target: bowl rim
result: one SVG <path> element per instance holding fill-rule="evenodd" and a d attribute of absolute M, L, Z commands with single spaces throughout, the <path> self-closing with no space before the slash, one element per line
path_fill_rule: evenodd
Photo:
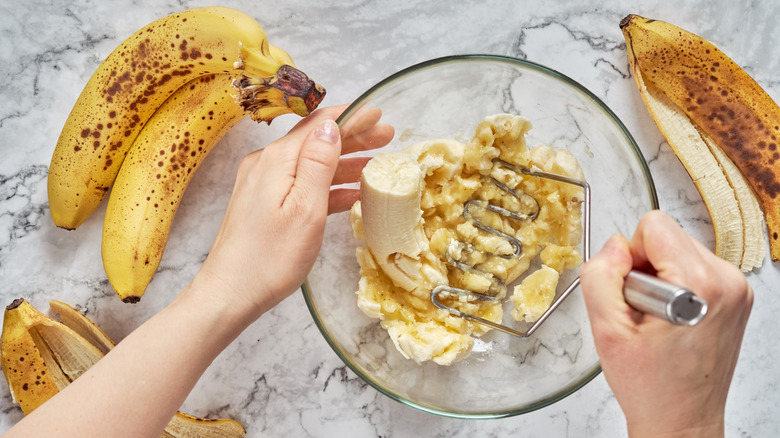
<path fill-rule="evenodd" d="M 457 61 L 472 61 L 509 63 L 533 70 L 562 81 L 582 93 L 600 107 L 612 120 L 628 141 L 644 174 L 653 210 L 658 209 L 659 205 L 655 185 L 646 160 L 634 138 L 618 116 L 597 96 L 578 82 L 556 70 L 531 61 L 502 55 L 484 54 L 462 54 L 435 58 L 418 63 L 402 69 L 380 81 L 356 98 L 336 120 L 339 126 L 358 109 L 370 95 L 399 78 L 415 71 Z M 596 366 L 581 379 L 574 384 L 528 406 L 511 408 L 491 413 L 482 413 L 449 411 L 409 400 L 384 387 L 362 372 L 338 347 L 318 317 L 316 306 L 310 295 L 310 288 L 307 277 L 301 287 L 302 293 L 308 309 L 316 325 L 328 344 L 340 359 L 360 378 L 382 394 L 402 404 L 421 411 L 445 417 L 464 419 L 495 419 L 524 414 L 543 408 L 559 401 L 576 392 L 601 373 L 600 361 L 597 361 Z"/>

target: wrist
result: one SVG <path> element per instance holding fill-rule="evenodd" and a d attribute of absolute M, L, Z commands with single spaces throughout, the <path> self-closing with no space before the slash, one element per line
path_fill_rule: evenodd
<path fill-rule="evenodd" d="M 214 331 L 215 339 L 226 339 L 225 347 L 245 329 L 260 316 L 256 308 L 243 301 L 227 291 L 227 286 L 220 282 L 197 274 L 192 282 L 185 286 L 169 306 L 191 314 L 199 315 L 200 324 L 211 327 Z"/>
<path fill-rule="evenodd" d="M 688 422 L 694 424 L 678 424 L 670 423 L 662 419 L 658 419 L 651 424 L 644 424 L 634 423 L 627 421 L 628 436 L 631 438 L 643 438 L 647 437 L 660 438 L 692 438 L 696 437 L 709 438 L 723 437 L 725 434 L 725 424 L 722 416 L 710 420 L 698 419 Z"/>

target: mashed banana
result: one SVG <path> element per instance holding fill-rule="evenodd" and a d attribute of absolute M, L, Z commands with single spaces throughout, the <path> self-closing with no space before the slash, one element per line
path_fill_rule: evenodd
<path fill-rule="evenodd" d="M 359 308 L 370 317 L 379 319 L 400 352 L 419 363 L 429 360 L 446 366 L 467 356 L 471 350 L 474 338 L 483 335 L 488 329 L 484 326 L 453 315 L 433 305 L 430 299 L 431 289 L 440 283 L 501 298 L 506 293 L 496 289 L 493 276 L 508 285 L 524 275 L 537 255 L 543 267 L 529 275 L 513 290 L 510 298 L 514 305 L 511 316 L 518 321 L 536 321 L 550 305 L 555 295 L 559 274 L 582 263 L 582 259 L 577 247 L 582 238 L 581 207 L 583 192 L 580 187 L 545 179 L 520 175 L 494 163 L 495 158 L 523 167 L 584 179 L 581 167 L 570 152 L 543 145 L 530 149 L 526 146 L 525 135 L 531 127 L 530 122 L 522 117 L 503 114 L 489 117 L 480 122 L 472 139 L 466 144 L 451 140 L 431 140 L 412 145 L 403 152 L 415 157 L 425 176 L 421 200 L 423 230 L 428 241 L 427 251 L 405 265 L 419 271 L 417 284 L 401 287 L 390 280 L 367 246 L 356 249 L 361 277 L 357 292 Z M 506 238 L 486 232 L 464 217 L 464 204 L 475 199 L 531 216 L 538 211 L 536 219 L 520 220 L 506 218 L 478 207 L 469 209 L 470 214 L 481 222 L 518 239 L 522 245 L 520 257 L 500 257 L 514 253 L 514 248 Z M 451 296 L 440 300 L 463 312 L 500 323 L 503 316 L 502 301 L 467 300 L 463 297 Z M 365 242 L 360 201 L 353 206 L 350 219 L 355 236 Z M 508 194 L 490 181 L 490 176 L 521 193 L 520 199 Z M 448 259 L 448 251 L 450 258 L 477 269 L 477 273 L 455 267 Z"/>

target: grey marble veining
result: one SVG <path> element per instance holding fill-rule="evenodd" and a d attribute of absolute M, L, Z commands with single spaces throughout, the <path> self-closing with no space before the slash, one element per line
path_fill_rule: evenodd
<path fill-rule="evenodd" d="M 627 2 L 623 0 L 541 1 L 368 1 L 284 2 L 236 0 L 222 3 L 247 12 L 262 23 L 272 43 L 289 51 L 299 67 L 329 89 L 323 105 L 344 104 L 387 75 L 426 59 L 462 53 L 490 53 L 527 59 L 554 68 L 583 84 L 612 108 L 636 139 L 649 164 L 662 206 L 688 231 L 712 248 L 714 239 L 707 212 L 696 189 L 648 115 L 629 70 L 619 20 L 630 12 L 672 22 L 711 40 L 745 68 L 776 99 L 780 98 L 780 28 L 776 27 L 780 3 L 772 1 L 735 2 L 716 0 Z M 186 8 L 208 4 L 201 1 L 0 1 L 0 276 L 0 305 L 22 296 L 44 311 L 49 299 L 60 299 L 84 311 L 117 341 L 169 302 L 192 277 L 204 259 L 219 227 L 240 157 L 284 134 L 297 120 L 285 115 L 269 127 L 243 122 L 232 130 L 204 163 L 183 198 L 160 269 L 140 303 L 130 306 L 118 301 L 105 277 L 100 256 L 100 234 L 105 204 L 78 230 L 69 232 L 53 227 L 46 198 L 46 172 L 59 132 L 82 87 L 102 59 L 131 33 L 156 18 Z M 197 415 L 234 418 L 246 426 L 250 436 L 395 436 L 465 437 L 469 436 L 614 437 L 626 434 L 622 414 L 602 375 L 560 402 L 529 414 L 500 420 L 467 421 L 444 418 L 413 410 L 384 396 L 356 376 L 335 355 L 316 328 L 299 291 L 255 323 L 212 364 L 182 409 Z M 757 295 L 727 405 L 727 436 L 774 437 L 780 433 L 780 401 L 780 349 L 774 332 L 780 305 L 780 272 L 767 258 L 762 269 L 747 276 Z M 3 380 L 0 384 L 0 432 L 22 418 Z"/>

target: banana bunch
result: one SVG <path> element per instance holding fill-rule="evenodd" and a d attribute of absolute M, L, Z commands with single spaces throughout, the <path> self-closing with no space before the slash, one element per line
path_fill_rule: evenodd
<path fill-rule="evenodd" d="M 81 313 L 64 303 L 54 300 L 50 301 L 50 307 L 61 318 L 59 322 L 40 312 L 24 299 L 16 299 L 5 309 L 2 334 L 0 338 L 0 363 L 14 402 L 18 404 L 26 416 L 84 373 L 116 345 L 99 327 Z M 245 437 L 246 431 L 240 424 L 230 419 L 209 420 L 177 412 L 166 427 L 161 438 L 192 438 L 219 437 L 228 438 Z"/>
<path fill-rule="evenodd" d="M 288 53 L 269 44 L 262 27 L 248 15 L 227 7 L 201 7 L 183 11 L 152 22 L 129 37 L 103 61 L 85 87 L 66 121 L 53 154 L 48 177 L 49 206 L 56 226 L 74 230 L 92 214 L 113 185 L 104 224 L 102 248 L 104 266 L 109 280 L 120 298 L 126 302 L 137 302 L 157 269 L 179 201 L 198 166 L 229 129 L 248 114 L 254 121 L 270 123 L 277 116 L 291 112 L 305 117 L 318 106 L 325 94 L 324 89 L 295 67 Z"/>
<path fill-rule="evenodd" d="M 760 267 L 765 256 L 764 218 L 768 232 L 772 260 L 780 260 L 780 154 L 778 148 L 780 133 L 780 108 L 762 88 L 738 65 L 711 43 L 696 35 L 665 22 L 629 15 L 621 21 L 620 26 L 625 37 L 630 65 L 645 104 L 657 125 L 693 180 L 705 203 L 712 220 L 716 239 L 716 254 L 747 271 Z"/>

